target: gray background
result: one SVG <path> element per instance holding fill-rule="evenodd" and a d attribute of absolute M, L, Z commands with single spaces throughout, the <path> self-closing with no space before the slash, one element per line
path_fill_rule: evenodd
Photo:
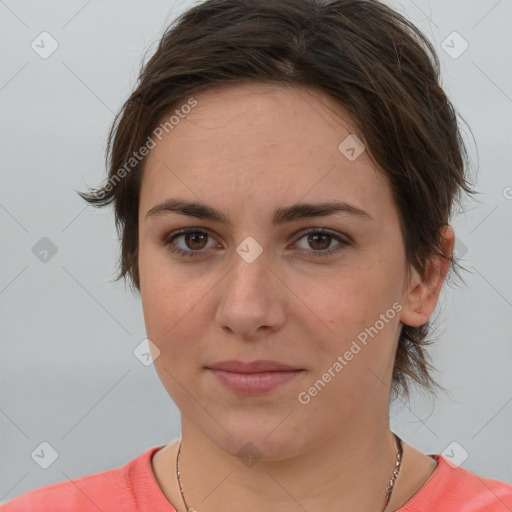
<path fill-rule="evenodd" d="M 105 175 L 103 159 L 107 132 L 114 115 L 133 87 L 146 49 L 153 49 L 167 23 L 192 2 L 138 1 L 0 1 L 2 59 L 0 81 L 1 135 L 0 229 L 1 237 L 0 298 L 0 503 L 33 488 L 120 466 L 152 446 L 162 445 L 179 436 L 179 414 L 151 366 L 145 367 L 132 353 L 146 336 L 140 302 L 122 282 L 112 283 L 118 248 L 112 212 L 87 207 L 74 191 L 98 184 Z M 443 84 L 454 103 L 473 130 L 477 145 L 469 143 L 478 173 L 479 201 L 466 203 L 466 213 L 452 220 L 458 237 L 457 249 L 470 273 L 464 274 L 467 286 L 445 288 L 437 315 L 441 340 L 431 352 L 441 382 L 450 392 L 436 401 L 416 394 L 409 405 L 398 400 L 392 407 L 392 428 L 408 442 L 427 453 L 443 453 L 454 441 L 456 457 L 468 456 L 461 466 L 483 476 L 512 483 L 512 378 L 510 368 L 512 352 L 512 188 L 511 162 L 512 100 L 511 34 L 512 0 L 411 1 L 389 2 L 420 27 L 434 43 L 442 60 Z M 44 440 L 54 447 L 59 457 L 48 469 L 42 469 L 30 455 Z M 455 30 L 469 43 L 469 48 L 456 59 L 446 54 L 441 43 Z M 51 56 L 43 60 L 30 45 L 45 30 L 60 44 Z M 43 263 L 32 250 L 46 236 L 58 250 Z M 447 41 L 457 53 L 462 47 L 453 38 Z"/>

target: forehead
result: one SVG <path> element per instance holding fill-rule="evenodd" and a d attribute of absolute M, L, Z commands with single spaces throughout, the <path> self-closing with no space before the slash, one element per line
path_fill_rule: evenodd
<path fill-rule="evenodd" d="M 341 105 L 325 93 L 313 89 L 257 83 L 212 88 L 193 96 L 197 104 L 168 131 L 150 152 L 145 166 L 141 195 L 141 207 L 147 211 L 155 202 L 179 195 L 202 200 L 224 208 L 244 206 L 236 197 L 258 202 L 260 207 L 293 202 L 303 199 L 309 201 L 325 199 L 327 193 L 333 198 L 348 200 L 378 215 L 378 207 L 385 207 L 391 200 L 389 188 L 384 177 L 364 150 L 355 160 L 350 160 L 340 148 L 350 144 L 354 135 L 363 140 L 350 116 Z M 353 146 L 359 152 L 361 147 Z"/>

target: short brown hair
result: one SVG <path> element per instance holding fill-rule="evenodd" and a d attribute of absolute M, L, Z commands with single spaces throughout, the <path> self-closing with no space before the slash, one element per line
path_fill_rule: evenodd
<path fill-rule="evenodd" d="M 432 45 L 414 25 L 392 9 L 375 0 L 207 0 L 187 10 L 167 28 L 154 54 L 142 67 L 137 86 L 116 116 L 108 136 L 106 158 L 109 175 L 108 183 L 89 193 L 79 193 L 89 204 L 100 207 L 113 203 L 117 228 L 122 246 L 117 279 L 130 277 L 132 289 L 140 291 L 138 271 L 138 210 L 141 179 L 146 157 L 131 161 L 132 169 L 126 169 L 126 163 L 150 140 L 150 136 L 163 118 L 200 91 L 220 85 L 256 81 L 312 88 L 326 92 L 350 113 L 372 158 L 387 176 L 399 213 L 407 263 L 423 275 L 427 261 L 435 254 L 441 255 L 440 230 L 446 225 L 463 191 L 474 195 L 467 177 L 468 156 L 458 126 L 456 112 L 440 86 L 439 60 Z M 395 360 L 392 391 L 396 396 L 401 390 L 409 398 L 408 378 L 431 391 L 442 387 L 431 377 L 426 346 L 433 342 L 428 337 L 431 324 L 427 323 L 418 327 L 403 325 Z M 457 271 L 458 262 L 452 255 L 450 269 Z"/>

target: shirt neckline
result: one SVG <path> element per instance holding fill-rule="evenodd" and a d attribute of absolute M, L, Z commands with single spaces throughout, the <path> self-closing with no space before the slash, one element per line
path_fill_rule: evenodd
<path fill-rule="evenodd" d="M 433 486 L 442 478 L 445 472 L 443 456 L 436 454 L 427 454 L 427 456 L 435 460 L 437 464 L 436 466 L 428 478 L 418 490 L 404 503 L 397 509 L 392 512 L 405 512 L 416 505 L 419 505 L 421 501 L 428 497 L 428 493 L 432 490 Z"/>
<path fill-rule="evenodd" d="M 176 512 L 174 505 L 170 503 L 157 482 L 152 466 L 152 457 L 158 451 L 167 445 L 160 445 L 149 449 L 141 456 L 141 463 L 146 481 L 150 488 L 150 495 L 158 496 L 158 503 L 155 504 L 162 510 L 155 509 L 154 499 L 150 504 L 155 512 Z M 435 460 L 437 464 L 430 476 L 418 490 L 403 504 L 392 512 L 406 512 L 410 507 L 418 504 L 427 497 L 428 493 L 438 480 L 442 477 L 446 470 L 445 466 L 446 464 L 442 455 L 432 454 L 426 454 Z"/>

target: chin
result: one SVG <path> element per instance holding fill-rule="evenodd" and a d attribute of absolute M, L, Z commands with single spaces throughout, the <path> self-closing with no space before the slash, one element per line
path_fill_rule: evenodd
<path fill-rule="evenodd" d="M 298 428 L 287 429 L 282 426 L 274 431 L 265 424 L 256 425 L 253 421 L 252 424 L 229 429 L 230 435 L 225 432 L 205 433 L 212 443 L 228 454 L 241 459 L 241 462 L 250 468 L 259 461 L 277 461 L 292 458 L 298 455 L 307 448 L 299 437 L 300 433 Z"/>

